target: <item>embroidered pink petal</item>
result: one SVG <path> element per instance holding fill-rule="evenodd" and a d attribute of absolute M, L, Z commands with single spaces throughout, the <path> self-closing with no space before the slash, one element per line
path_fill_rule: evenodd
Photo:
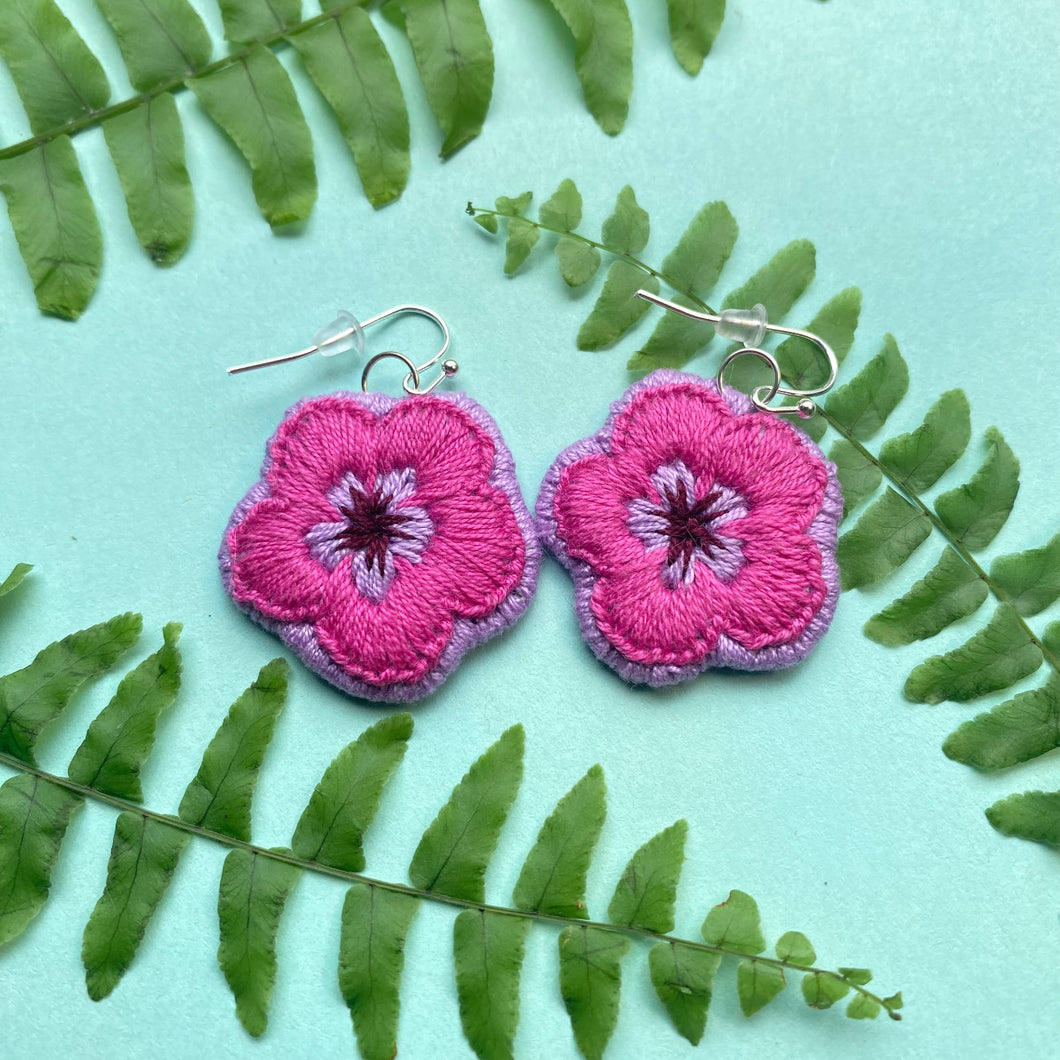
<path fill-rule="evenodd" d="M 267 497 L 253 505 L 242 520 L 228 532 L 227 543 L 231 558 L 231 593 L 237 602 L 253 606 L 270 618 L 286 621 L 301 621 L 314 618 L 319 612 L 328 573 L 311 555 L 305 537 L 307 528 L 304 513 L 292 508 L 285 498 Z"/>
<path fill-rule="evenodd" d="M 789 531 L 803 531 L 821 509 L 829 476 L 828 468 L 820 451 L 814 453 L 795 436 L 796 428 L 771 414 L 755 412 L 739 417 L 730 417 L 713 444 L 724 453 L 724 474 L 726 483 L 737 489 L 746 496 L 756 517 L 784 520 Z"/>
<path fill-rule="evenodd" d="M 727 588 L 729 614 L 723 631 L 747 649 L 754 649 L 793 642 L 804 632 L 823 604 L 827 591 L 822 575 L 821 552 L 810 538 L 802 536 L 788 539 L 774 539 L 767 544 L 761 539 L 747 541 L 744 551 L 747 562 Z"/>
<path fill-rule="evenodd" d="M 587 561 L 602 573 L 621 569 L 639 560 L 644 548 L 633 536 L 628 527 L 630 516 L 628 505 L 636 496 L 628 496 L 620 473 L 611 457 L 603 453 L 595 453 L 565 466 L 560 473 L 562 485 L 555 493 L 554 517 L 570 555 Z"/>
<path fill-rule="evenodd" d="M 690 376 L 684 380 L 638 391 L 623 409 L 615 415 L 610 447 L 617 465 L 626 475 L 637 474 L 651 476 L 659 467 L 681 460 L 696 478 L 715 478 L 724 457 L 710 441 L 733 418 L 730 409 L 716 392 L 705 389 Z"/>
<path fill-rule="evenodd" d="M 453 631 L 453 616 L 430 607 L 408 575 L 407 561 L 398 559 L 399 572 L 382 601 L 376 605 L 359 592 L 349 570 L 349 560 L 344 561 L 331 575 L 326 587 L 322 614 L 315 625 L 319 642 L 338 666 L 355 677 L 378 689 L 397 684 L 411 684 L 421 681 L 427 673 L 436 667 Z"/>
<path fill-rule="evenodd" d="M 263 476 L 234 511 L 218 557 L 226 589 L 240 607 L 262 625 L 278 634 L 310 667 L 344 691 L 369 699 L 408 701 L 429 693 L 448 676 L 468 650 L 510 626 L 525 612 L 535 587 L 540 555 L 531 519 L 519 492 L 511 456 L 489 414 L 463 394 L 401 398 L 343 393 L 305 401 L 291 408 L 268 447 Z"/>
<path fill-rule="evenodd" d="M 548 470 L 538 499 L 537 514 L 541 539 L 575 578 L 575 608 L 584 637 L 597 656 L 631 682 L 659 685 L 685 680 L 713 666 L 771 670 L 803 659 L 827 628 L 838 596 L 838 572 L 834 557 L 842 500 L 834 468 L 806 436 L 775 416 L 757 411 L 745 396 L 694 376 L 662 369 L 629 388 L 600 432 L 569 447 Z"/>
<path fill-rule="evenodd" d="M 501 491 L 484 486 L 481 491 L 447 498 L 431 505 L 431 514 L 436 519 L 438 532 L 423 558 L 422 571 L 415 574 L 424 594 L 437 595 L 439 607 L 446 605 L 456 614 L 475 619 L 483 618 L 500 605 L 518 585 L 526 559 L 526 547 L 517 525 L 515 514 Z"/>
<path fill-rule="evenodd" d="M 485 481 L 493 465 L 495 450 L 490 433 L 468 412 L 442 397 L 431 395 L 412 401 L 399 402 L 384 416 L 379 428 L 379 467 L 388 470 L 410 467 L 415 471 L 418 499 L 425 503 L 469 492 Z"/>
<path fill-rule="evenodd" d="M 592 611 L 603 635 L 623 656 L 638 664 L 684 666 L 701 663 L 715 647 L 727 617 L 724 608 L 724 587 L 706 571 L 698 572 L 694 581 L 676 591 L 666 588 L 661 573 L 662 553 L 645 553 L 640 562 L 624 571 L 601 577 L 595 584 L 592 594 Z"/>
<path fill-rule="evenodd" d="M 327 490 L 337 484 L 349 472 L 362 482 L 373 481 L 376 471 L 377 419 L 370 410 L 337 394 L 302 401 L 282 422 L 268 448 L 269 462 L 266 476 L 272 493 L 286 497 L 300 506 L 316 508 L 325 498 Z"/>

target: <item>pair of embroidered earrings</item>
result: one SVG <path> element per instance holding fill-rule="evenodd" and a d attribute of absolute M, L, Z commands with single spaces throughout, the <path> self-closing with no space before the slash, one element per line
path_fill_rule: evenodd
<path fill-rule="evenodd" d="M 715 380 L 659 369 L 627 389 L 599 432 L 564 449 L 544 477 L 533 518 L 520 495 L 511 454 L 490 414 L 463 393 L 433 393 L 441 380 L 457 372 L 446 322 L 424 306 L 399 305 L 360 324 L 345 311 L 299 352 L 229 369 L 238 372 L 308 356 L 365 350 L 364 328 L 400 313 L 422 314 L 442 331 L 442 348 L 422 366 L 395 350 L 378 353 L 364 365 L 361 393 L 341 392 L 303 400 L 289 409 L 268 445 L 261 478 L 238 504 L 226 529 L 219 556 L 225 589 L 244 613 L 280 637 L 310 668 L 344 691 L 369 700 L 410 701 L 434 691 L 468 651 L 513 624 L 526 611 L 536 587 L 542 543 L 572 575 L 580 630 L 593 652 L 630 683 L 673 684 L 715 667 L 765 671 L 800 661 L 828 628 L 839 592 L 834 548 L 843 505 L 835 470 L 811 440 L 780 417 L 814 413 L 814 397 L 834 385 L 838 365 L 832 349 L 816 334 L 768 324 L 763 307 L 706 316 L 641 290 L 638 295 L 670 310 L 713 324 L 718 334 L 744 343 L 725 359 Z M 775 357 L 759 346 L 768 330 L 814 342 L 830 363 L 830 378 L 815 391 L 785 389 Z M 774 379 L 747 396 L 721 383 L 727 365 L 744 354 L 765 360 Z M 384 358 L 397 358 L 406 368 L 401 399 L 367 391 L 368 373 Z M 441 373 L 425 386 L 423 373 L 440 362 Z M 777 395 L 796 397 L 795 405 L 770 405 Z"/>

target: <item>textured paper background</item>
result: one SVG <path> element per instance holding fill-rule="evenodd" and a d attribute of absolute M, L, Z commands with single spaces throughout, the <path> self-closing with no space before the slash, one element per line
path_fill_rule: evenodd
<path fill-rule="evenodd" d="M 406 48 L 391 26 L 381 27 L 399 65 L 414 125 L 413 177 L 402 201 L 377 214 L 369 208 L 332 120 L 290 53 L 285 55 L 316 140 L 320 201 L 302 237 L 274 237 L 256 213 L 244 163 L 187 93 L 180 97 L 199 215 L 191 251 L 170 273 L 154 270 L 136 247 L 100 133 L 81 135 L 76 146 L 105 227 L 107 257 L 100 292 L 77 325 L 39 316 L 9 228 L 0 225 L 0 540 L 3 564 L 37 563 L 29 590 L 3 603 L 0 671 L 20 666 L 50 639 L 129 607 L 146 614 L 140 657 L 156 647 L 164 620 L 184 620 L 185 686 L 144 775 L 148 805 L 172 811 L 225 709 L 279 645 L 235 611 L 222 593 L 213 555 L 230 509 L 257 475 L 263 445 L 286 407 L 301 396 L 355 384 L 360 367 L 338 358 L 226 379 L 225 365 L 300 347 L 340 305 L 365 316 L 406 299 L 430 304 L 449 318 L 464 387 L 495 414 L 514 452 L 528 499 L 557 450 L 596 427 L 629 380 L 623 366 L 656 317 L 610 353 L 577 353 L 573 335 L 590 302 L 565 290 L 547 253 L 513 282 L 501 277 L 502 252 L 460 210 L 532 187 L 543 199 L 565 175 L 581 186 L 590 231 L 628 180 L 653 215 L 648 260 L 659 262 L 702 201 L 726 199 L 743 232 L 720 286 L 733 288 L 791 238 L 808 237 L 818 246 L 818 278 L 792 317 L 801 323 L 842 286 L 861 285 L 866 302 L 847 378 L 894 332 L 911 368 L 911 390 L 888 431 L 912 429 L 941 390 L 961 384 L 971 397 L 975 439 L 946 488 L 978 466 L 982 430 L 996 423 L 1023 461 L 1017 512 L 987 555 L 1040 545 L 1057 529 L 1057 292 L 1060 287 L 1060 25 L 1049 0 L 1000 7 L 985 0 L 877 1 L 735 0 L 701 77 L 690 80 L 669 56 L 663 3 L 632 0 L 638 73 L 628 128 L 615 140 L 602 135 L 582 107 L 561 24 L 543 4 L 484 2 L 499 71 L 485 134 L 446 165 Z M 883 992 L 904 989 L 906 1021 L 865 1024 L 804 1008 L 796 987 L 750 1022 L 739 1015 L 731 970 L 721 974 L 702 1054 L 727 1057 L 1002 1058 L 1050 1056 L 1055 1048 L 1058 976 L 1057 855 L 995 834 L 981 811 L 1008 791 L 1058 787 L 1055 755 L 999 778 L 979 776 L 941 756 L 940 740 L 976 707 L 910 706 L 899 690 L 924 647 L 889 652 L 861 636 L 864 619 L 933 564 L 942 543 L 933 538 L 891 584 L 843 597 L 833 629 L 800 670 L 775 676 L 709 676 L 669 693 L 630 691 L 593 660 L 577 636 L 566 575 L 548 561 L 530 615 L 509 635 L 476 654 L 415 714 L 417 731 L 366 844 L 371 874 L 400 880 L 420 834 L 472 758 L 514 720 L 527 725 L 526 778 L 486 881 L 489 899 L 505 903 L 544 815 L 591 763 L 601 762 L 608 778 L 610 812 L 589 878 L 589 910 L 601 916 L 628 855 L 652 833 L 683 815 L 691 825 L 677 931 L 694 938 L 706 909 L 736 886 L 757 896 L 771 940 L 790 927 L 808 932 L 824 965 L 871 964 Z M 45 913 L 0 956 L 0 1051 L 4 1056 L 351 1057 L 355 1047 L 335 979 L 341 884 L 305 877 L 292 897 L 279 939 L 279 977 L 267 1037 L 256 1044 L 239 1027 L 214 955 L 221 850 L 193 841 L 131 971 L 106 1003 L 88 1001 L 79 959 L 81 930 L 103 885 L 114 814 L 90 804 L 72 826 Z M 331 756 L 380 714 L 297 669 L 254 804 L 257 842 L 283 843 Z M 410 933 L 399 1046 L 402 1057 L 466 1057 L 451 972 L 451 912 L 427 905 Z M 517 1055 L 537 1060 L 576 1056 L 556 981 L 555 932 L 541 927 L 528 941 Z M 613 1060 L 699 1055 L 671 1030 L 648 985 L 644 950 L 627 959 Z M 106 680 L 80 699 L 41 748 L 44 765 L 61 771 L 114 684 Z M 115 43 L 89 0 L 64 2 L 123 95 L 127 89 Z M 5 144 L 27 134 L 12 84 L 0 70 L 0 126 Z M 392 328 L 386 346 L 434 341 L 424 323 Z M 934 648 L 949 648 L 984 621 L 985 610 Z M 194 0 L 220 41 L 220 19 L 209 0 Z M 694 365 L 713 374 L 716 353 Z"/>

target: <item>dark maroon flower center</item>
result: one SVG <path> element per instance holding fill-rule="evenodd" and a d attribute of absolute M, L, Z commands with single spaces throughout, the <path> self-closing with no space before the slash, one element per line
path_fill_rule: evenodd
<path fill-rule="evenodd" d="M 685 482 L 678 478 L 674 486 L 662 490 L 665 506 L 653 510 L 652 514 L 661 518 L 665 524 L 660 533 L 667 539 L 667 565 L 671 566 L 680 563 L 682 571 L 688 568 L 697 549 L 708 559 L 712 557 L 715 549 L 724 551 L 725 545 L 712 528 L 717 519 L 731 512 L 731 508 L 712 508 L 722 497 L 721 490 L 712 490 L 698 500 L 689 495 Z"/>
<path fill-rule="evenodd" d="M 346 521 L 346 525 L 335 538 L 336 542 L 354 551 L 363 551 L 366 568 L 370 571 L 376 565 L 380 575 L 384 574 L 388 549 L 393 540 L 412 540 L 416 535 L 400 528 L 411 520 L 412 516 L 398 507 L 391 507 L 394 497 L 392 493 L 377 486 L 371 493 L 363 492 L 350 485 L 350 504 L 338 504 L 338 510 Z"/>

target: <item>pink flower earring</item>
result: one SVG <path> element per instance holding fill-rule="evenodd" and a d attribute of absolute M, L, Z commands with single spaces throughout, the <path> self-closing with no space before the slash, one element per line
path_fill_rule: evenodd
<path fill-rule="evenodd" d="M 813 396 L 826 392 L 835 382 L 838 366 L 833 350 L 818 335 L 768 324 L 763 306 L 711 315 L 698 313 L 641 290 L 638 295 L 675 312 L 713 324 L 718 334 L 744 343 L 724 360 L 715 381 L 667 369 L 654 372 L 628 388 L 599 432 L 564 449 L 545 476 L 536 506 L 540 539 L 571 574 L 575 585 L 575 607 L 584 638 L 597 656 L 629 682 L 652 685 L 677 684 L 713 667 L 769 671 L 802 660 L 829 626 L 840 588 L 834 551 L 843 505 L 835 468 L 806 435 L 778 417 L 814 414 Z M 768 330 L 814 342 L 830 363 L 830 379 L 819 389 L 802 391 L 783 388 L 776 358 L 758 346 Z M 773 382 L 747 396 L 721 383 L 724 371 L 738 356 L 762 358 L 772 368 Z M 795 405 L 769 405 L 779 393 L 799 398 Z"/>
<path fill-rule="evenodd" d="M 422 366 L 394 350 L 374 355 L 363 368 L 361 393 L 343 392 L 302 400 L 288 410 L 267 447 L 262 476 L 232 513 L 218 554 L 224 586 L 239 608 L 262 626 L 278 635 L 310 668 L 347 693 L 370 700 L 409 701 L 430 693 L 449 675 L 467 651 L 512 625 L 525 611 L 535 590 L 540 554 L 532 520 L 517 486 L 512 456 L 490 414 L 463 393 L 432 393 L 441 381 L 457 372 L 457 362 L 444 358 L 450 343 L 448 327 L 436 313 L 417 305 L 401 305 L 361 323 L 345 312 L 315 336 L 313 345 L 297 353 L 228 369 L 235 373 L 319 353 L 326 355 L 365 348 L 364 329 L 398 313 L 427 316 L 442 330 L 442 348 Z M 396 358 L 407 367 L 402 398 L 366 392 L 370 369 L 383 358 Z M 421 374 L 441 360 L 441 374 L 424 387 Z"/>

